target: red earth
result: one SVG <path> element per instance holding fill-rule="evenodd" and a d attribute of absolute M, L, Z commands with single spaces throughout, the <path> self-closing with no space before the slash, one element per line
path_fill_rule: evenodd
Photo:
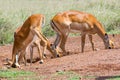
<path fill-rule="evenodd" d="M 92 51 L 92 48 L 88 38 L 88 36 L 86 36 L 86 42 L 84 50 L 86 52 L 82 53 L 81 52 L 81 38 L 80 36 L 70 37 L 67 40 L 66 47 L 65 47 L 68 52 L 68 55 L 59 58 L 55 58 L 51 59 L 51 55 L 49 51 L 46 51 L 47 57 L 44 61 L 44 63 L 43 64 L 39 64 L 38 57 L 38 53 L 36 49 L 34 51 L 34 62 L 36 59 L 36 62 L 32 63 L 31 67 L 28 62 L 27 65 L 28 66 L 21 65 L 22 69 L 23 70 L 32 71 L 39 75 L 48 75 L 56 73 L 58 71 L 72 71 L 80 75 L 82 79 L 80 80 L 87 80 L 83 77 L 88 76 L 96 76 L 95 78 L 95 80 L 99 80 L 104 80 L 108 78 L 120 76 L 120 35 L 115 35 L 113 38 L 112 35 L 109 35 L 111 40 L 114 41 L 115 47 L 115 49 L 104 49 L 104 45 L 103 42 L 99 36 L 95 35 L 93 36 L 93 40 L 96 50 L 98 51 Z M 12 51 L 12 45 L 7 45 L 5 46 L 0 46 L 0 68 L 2 68 L 5 66 L 4 63 L 6 59 L 6 58 L 11 59 Z M 55 38 L 56 37 L 52 37 L 48 39 L 52 42 L 54 42 Z M 53 79 L 56 80 L 66 80 L 61 78 L 60 78 L 58 79 Z M 29 54 L 26 54 L 27 59 L 29 59 Z M 44 80 L 48 80 L 50 79 L 46 79 Z M 93 80 L 94 79 L 90 79 Z"/>

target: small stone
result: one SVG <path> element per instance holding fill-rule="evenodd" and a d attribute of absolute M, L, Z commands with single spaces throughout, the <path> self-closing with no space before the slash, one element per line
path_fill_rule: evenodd
<path fill-rule="evenodd" d="M 40 68 L 36 67 L 36 70 Z"/>

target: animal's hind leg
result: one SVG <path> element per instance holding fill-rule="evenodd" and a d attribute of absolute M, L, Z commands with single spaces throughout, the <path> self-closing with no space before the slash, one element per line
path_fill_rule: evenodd
<path fill-rule="evenodd" d="M 44 63 L 43 62 L 43 58 L 46 48 L 45 44 L 44 46 L 43 44 L 43 53 L 41 52 L 40 43 L 40 39 L 39 41 L 35 43 L 37 47 L 39 54 L 40 60 L 40 64 Z M 45 48 L 45 49 L 44 50 L 44 48 Z"/>
<path fill-rule="evenodd" d="M 45 36 L 41 36 L 43 35 L 39 30 L 38 28 L 35 28 L 30 30 L 34 33 L 33 34 L 37 35 L 40 40 L 42 41 L 44 45 L 43 46 L 43 55 L 45 53 L 47 46 L 47 42 L 44 37 Z M 41 54 L 40 48 L 39 51 L 40 53 L 39 53 L 41 60 L 42 64 L 43 62 L 42 57 L 44 56 Z M 38 47 L 39 49 L 40 46 L 40 42 Z"/>
<path fill-rule="evenodd" d="M 25 55 L 26 53 L 26 49 L 23 49 L 20 53 L 18 60 L 18 62 L 19 64 L 21 60 L 24 60 L 25 65 L 26 63 L 26 59 Z"/>
<path fill-rule="evenodd" d="M 31 45 L 30 50 L 30 65 L 32 65 L 33 57 L 33 47 Z"/>
<path fill-rule="evenodd" d="M 60 47 L 63 51 L 65 54 L 66 55 L 65 45 L 67 40 L 68 35 L 64 34 L 60 36 L 62 37 L 61 38 Z"/>
<path fill-rule="evenodd" d="M 20 66 L 18 62 L 18 52 L 15 46 L 13 46 L 12 58 L 12 62 L 10 62 L 11 66 L 14 67 L 19 67 L 20 69 Z"/>
<path fill-rule="evenodd" d="M 57 47 L 61 40 L 61 37 L 59 33 L 55 34 L 57 35 L 54 43 L 52 47 L 53 47 L 53 49 Z"/>
<path fill-rule="evenodd" d="M 61 36 L 58 32 L 54 43 L 52 46 L 52 50 L 56 50 L 54 49 L 58 48 L 59 52 L 62 52 L 58 45 L 59 45 L 59 44 L 61 40 Z M 59 57 L 61 55 L 56 53 L 58 52 L 55 52 L 56 54 L 55 53 L 56 57 Z"/>

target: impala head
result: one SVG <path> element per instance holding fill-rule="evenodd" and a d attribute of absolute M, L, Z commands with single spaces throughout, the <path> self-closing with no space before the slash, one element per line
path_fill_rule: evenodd
<path fill-rule="evenodd" d="M 114 49 L 114 42 L 111 40 L 109 40 L 109 43 L 111 47 L 111 49 Z"/>
<path fill-rule="evenodd" d="M 61 51 L 59 48 L 57 48 L 52 44 L 50 45 L 52 50 L 55 55 L 55 57 L 60 57 Z"/>
<path fill-rule="evenodd" d="M 105 34 L 104 40 L 105 48 L 108 49 L 113 49 L 114 48 L 114 44 L 113 41 L 111 41 L 106 33 Z"/>

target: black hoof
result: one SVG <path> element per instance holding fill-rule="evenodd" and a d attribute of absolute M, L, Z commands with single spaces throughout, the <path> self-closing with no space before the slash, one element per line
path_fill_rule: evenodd
<path fill-rule="evenodd" d="M 41 64 L 43 64 L 43 62 L 38 62 Z"/>
<path fill-rule="evenodd" d="M 16 65 L 14 64 L 13 63 L 11 67 L 16 68 Z"/>
<path fill-rule="evenodd" d="M 58 54 L 57 57 L 60 57 Z"/>
<path fill-rule="evenodd" d="M 46 57 L 46 54 L 43 55 Z"/>
<path fill-rule="evenodd" d="M 43 64 L 43 60 L 42 60 L 38 63 Z"/>
<path fill-rule="evenodd" d="M 112 49 L 110 46 L 109 49 Z"/>

